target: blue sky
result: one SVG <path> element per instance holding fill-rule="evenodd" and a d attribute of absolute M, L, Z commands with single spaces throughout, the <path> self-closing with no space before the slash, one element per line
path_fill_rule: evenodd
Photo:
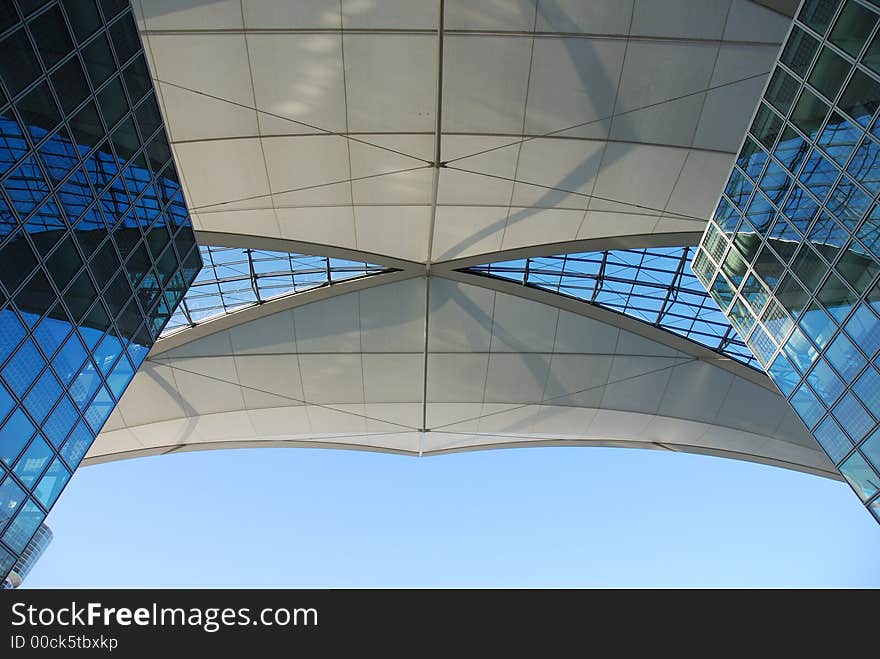
<path fill-rule="evenodd" d="M 311 449 L 261 449 L 210 451 L 130 460 L 79 469 L 47 520 L 57 536 L 26 582 L 29 587 L 384 587 L 764 586 L 779 587 L 880 586 L 880 529 L 846 485 L 805 474 L 725 459 L 647 450 L 587 448 L 525 448 L 417 458 L 360 452 Z"/>

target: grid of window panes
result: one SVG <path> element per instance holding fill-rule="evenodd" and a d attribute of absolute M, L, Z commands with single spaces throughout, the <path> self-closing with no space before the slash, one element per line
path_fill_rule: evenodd
<path fill-rule="evenodd" d="M 0 3 L 0 578 L 6 575 L 51 508 L 200 267 L 200 260 L 128 0 L 5 0 Z"/>
<path fill-rule="evenodd" d="M 263 250 L 209 246 L 200 246 L 204 266 L 163 331 L 162 337 L 230 312 L 257 305 L 274 298 L 350 279 L 388 271 L 381 266 L 329 257 Z"/>
<path fill-rule="evenodd" d="M 622 249 L 522 259 L 473 267 L 470 271 L 504 278 L 572 297 L 634 317 L 642 321 L 677 334 L 753 367 L 758 367 L 756 360 L 691 271 L 690 263 L 695 247 L 660 247 L 647 249 Z"/>
<path fill-rule="evenodd" d="M 692 267 L 809 429 L 874 516 L 880 521 L 880 287 L 876 281 L 880 270 L 880 123 L 876 117 L 880 101 L 880 8 L 859 0 L 805 0 L 798 12 L 713 217 L 706 230 Z"/>
<path fill-rule="evenodd" d="M 16 562 L 12 570 L 18 577 L 22 581 L 26 578 L 36 563 L 43 554 L 53 539 L 53 533 L 49 527 L 44 524 L 41 524 Z"/>

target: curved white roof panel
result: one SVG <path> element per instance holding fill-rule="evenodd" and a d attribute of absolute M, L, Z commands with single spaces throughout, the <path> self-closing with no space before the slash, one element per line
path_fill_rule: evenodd
<path fill-rule="evenodd" d="M 86 458 L 87 463 L 189 450 L 252 446 L 313 446 L 368 449 L 419 455 L 504 446 L 565 445 L 630 446 L 723 455 L 839 478 L 824 454 L 764 375 L 716 351 L 641 320 L 564 295 L 466 270 L 479 265 L 540 260 L 541 255 L 674 248 L 697 243 L 789 22 L 786 17 L 750 0 L 422 0 L 308 0 L 139 0 L 135 4 L 192 216 L 202 244 L 236 249 L 217 253 L 235 261 L 231 275 L 215 267 L 204 275 L 217 315 L 159 340 Z M 341 258 L 363 275 L 301 291 L 295 276 L 323 264 L 330 282 Z M 264 300 L 252 256 L 261 251 L 271 263 L 266 275 L 292 279 L 282 295 Z M 680 271 L 664 288 L 687 295 Z"/>
<path fill-rule="evenodd" d="M 311 0 L 302 3 L 285 0 L 138 0 L 134 4 L 194 223 L 202 231 L 255 235 L 345 248 L 420 262 L 441 261 L 532 245 L 640 234 L 701 233 L 790 20 L 750 0 L 446 0 L 441 18 L 438 0 Z"/>
<path fill-rule="evenodd" d="M 633 446 L 724 455 L 828 475 L 834 474 L 825 456 L 763 375 L 690 341 L 624 316 L 552 293 L 474 274 L 454 273 L 430 278 L 430 329 L 425 353 L 425 279 L 405 272 L 381 274 L 279 299 L 226 317 L 233 324 L 209 323 L 160 341 L 126 392 L 85 461 L 93 462 L 187 450 L 252 446 L 315 446 L 370 449 L 420 455 L 466 449 L 547 444 Z"/>

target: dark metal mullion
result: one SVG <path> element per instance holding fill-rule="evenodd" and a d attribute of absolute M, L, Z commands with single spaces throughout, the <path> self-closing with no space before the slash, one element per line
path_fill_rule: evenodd
<path fill-rule="evenodd" d="M 668 306 L 673 302 L 677 301 L 679 288 L 683 274 L 685 266 L 687 262 L 690 249 L 689 247 L 683 247 L 682 254 L 676 272 L 668 289 L 667 294 L 661 307 L 655 324 L 659 326 Z"/>
<path fill-rule="evenodd" d="M 253 250 L 250 248 L 246 248 L 245 253 L 247 254 L 249 271 L 250 273 L 250 285 L 255 295 L 257 304 L 261 304 L 262 301 L 257 283 L 255 270 L 254 267 L 252 255 Z"/>
<path fill-rule="evenodd" d="M 602 252 L 602 259 L 599 270 L 595 279 L 595 286 L 594 286 L 590 301 L 595 304 L 597 297 L 603 286 L 605 269 L 606 269 L 607 259 L 609 252 L 607 249 Z"/>

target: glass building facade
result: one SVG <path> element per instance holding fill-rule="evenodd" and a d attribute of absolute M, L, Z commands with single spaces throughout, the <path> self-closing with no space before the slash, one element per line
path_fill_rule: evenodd
<path fill-rule="evenodd" d="M 52 541 L 54 536 L 50 528 L 44 524 L 41 524 L 18 558 L 12 570 L 0 586 L 5 589 L 10 589 L 19 587 Z"/>
<path fill-rule="evenodd" d="M 5 577 L 28 545 L 201 267 L 200 259 L 136 26 L 127 0 L 4 0 L 0 5 L 0 580 Z"/>
<path fill-rule="evenodd" d="M 880 302 L 880 119 L 880 7 L 863 0 L 807 0 L 803 1 L 753 119 L 715 213 L 706 230 L 692 264 L 696 274 L 838 469 L 878 521 L 880 517 Z"/>

